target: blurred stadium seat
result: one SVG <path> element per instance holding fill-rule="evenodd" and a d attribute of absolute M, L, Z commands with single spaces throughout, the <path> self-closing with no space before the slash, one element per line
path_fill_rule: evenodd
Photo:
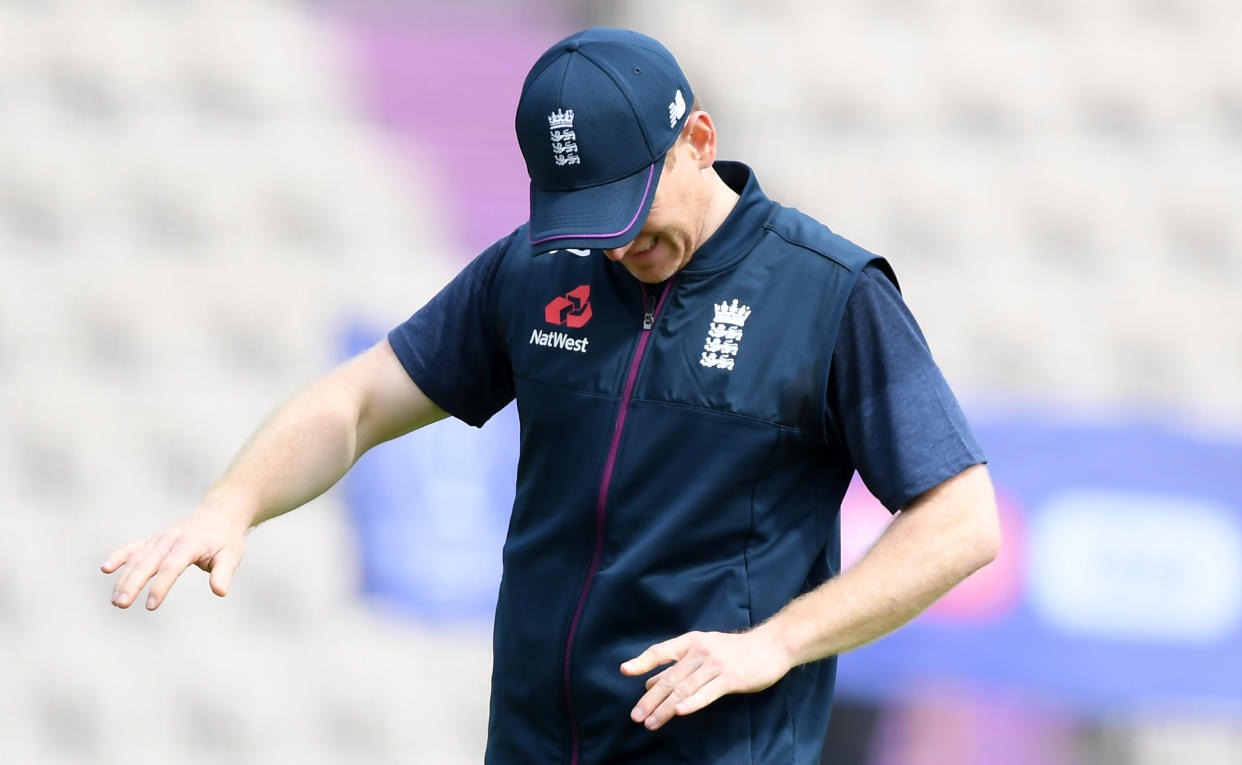
<path fill-rule="evenodd" d="M 1024 395 L 1061 403 L 1149 410 L 1235 432 L 1242 419 L 1242 368 L 1211 348 L 1237 348 L 1242 315 L 1235 297 L 1242 260 L 1242 225 L 1234 210 L 1242 196 L 1242 148 L 1237 129 L 1239 55 L 1229 33 L 1242 19 L 1238 6 L 1223 2 L 1015 2 L 984 2 L 768 3 L 761 8 L 730 3 L 730 13 L 710 12 L 708 4 L 680 4 L 675 17 L 696 23 L 669 23 L 669 8 L 652 1 L 618 5 L 616 22 L 657 34 L 682 55 L 703 103 L 717 115 L 724 155 L 743 158 L 757 166 L 770 193 L 807 209 L 849 238 L 890 257 L 951 381 L 968 392 Z M 963 304 L 985 308 L 964 317 Z"/>
<path fill-rule="evenodd" d="M 463 262 L 461 235 L 444 222 L 462 216 L 438 183 L 437 146 L 403 147 L 370 113 L 354 40 L 329 11 L 343 3 L 284 0 L 0 0 L 0 393 L 0 477 L 8 555 L 0 558 L 0 648 L 10 659 L 0 691 L 0 734 L 6 763 L 199 763 L 478 762 L 486 726 L 488 641 L 479 629 L 445 633 L 389 618 L 359 602 L 355 539 L 335 493 L 255 534 L 229 600 L 216 602 L 196 570 L 156 617 L 111 610 L 110 583 L 93 570 L 110 548 L 188 512 L 253 426 L 291 393 L 337 361 L 338 335 L 350 321 L 389 327 L 423 303 Z M 892 259 L 943 368 L 968 399 L 1041 400 L 1069 409 L 1151 411 L 1235 437 L 1242 427 L 1242 52 L 1242 5 L 1228 0 L 1006 0 L 665 2 L 577 3 L 584 16 L 653 33 L 677 53 L 721 131 L 723 155 L 753 163 L 770 195 L 806 209 L 851 239 Z M 1236 762 L 1242 744 L 1214 719 L 1120 734 L 1112 762 L 1164 763 L 1198 740 L 1198 763 Z M 485 221 L 503 207 L 484 186 L 475 192 Z M 412 28 L 426 4 L 396 5 Z M 480 149 L 484 164 L 504 151 L 494 142 Z M 515 25 L 512 34 L 539 37 L 545 29 Z M 575 4 L 543 4 L 552 17 Z"/>

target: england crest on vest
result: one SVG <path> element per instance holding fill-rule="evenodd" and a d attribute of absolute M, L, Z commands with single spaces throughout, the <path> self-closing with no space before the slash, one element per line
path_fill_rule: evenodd
<path fill-rule="evenodd" d="M 733 371 L 744 333 L 744 326 L 751 312 L 749 305 L 739 305 L 739 300 L 735 299 L 731 303 L 723 302 L 714 305 L 714 321 L 710 323 L 703 351 L 699 362 L 701 366 Z"/>

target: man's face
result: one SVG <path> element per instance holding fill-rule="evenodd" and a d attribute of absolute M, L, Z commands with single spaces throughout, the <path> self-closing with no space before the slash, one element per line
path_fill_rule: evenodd
<path fill-rule="evenodd" d="M 689 143 L 683 139 L 674 145 L 664 166 L 649 214 L 639 235 L 625 247 L 603 251 L 609 259 L 620 262 L 637 280 L 651 284 L 665 281 L 686 265 L 693 253 L 702 243 L 708 199 L 708 192 L 701 176 L 702 171 L 694 160 Z"/>

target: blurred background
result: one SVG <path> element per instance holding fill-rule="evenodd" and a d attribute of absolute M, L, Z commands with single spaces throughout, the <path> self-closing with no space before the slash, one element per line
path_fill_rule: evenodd
<path fill-rule="evenodd" d="M 370 453 L 340 486 L 305 508 L 253 531 L 231 595 L 219 601 L 193 568 L 158 613 L 114 610 L 99 564 L 112 549 L 188 514 L 250 432 L 283 400 L 411 314 L 480 249 L 525 220 L 527 185 L 511 122 L 524 72 L 550 43 L 589 24 L 628 26 L 658 37 L 676 53 L 719 130 L 722 156 L 750 162 L 771 197 L 800 208 L 894 263 L 905 293 L 991 459 L 1007 541 L 1002 557 L 904 630 L 844 658 L 825 762 L 866 765 L 1242 763 L 1242 6 L 1231 0 L 806 0 L 361 2 L 292 0 L 0 0 L 0 658 L 0 760 L 7 763 L 479 763 L 486 734 L 491 616 L 514 473 L 516 418 L 507 410 L 479 431 L 447 421 Z M 888 517 L 859 487 L 843 506 L 847 559 L 857 558 Z"/>

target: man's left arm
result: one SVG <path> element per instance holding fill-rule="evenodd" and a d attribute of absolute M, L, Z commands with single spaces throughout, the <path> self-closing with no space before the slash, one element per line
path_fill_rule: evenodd
<path fill-rule="evenodd" d="M 766 622 L 743 634 L 690 633 L 656 645 L 621 666 L 626 675 L 642 675 L 670 662 L 674 664 L 647 680 L 647 691 L 632 712 L 633 719 L 655 729 L 676 714 L 690 714 L 727 693 L 755 692 L 774 684 L 794 666 L 856 648 L 901 626 L 998 553 L 1000 538 L 995 500 L 982 453 L 915 320 L 885 265 L 867 265 L 851 292 L 836 339 L 827 394 L 826 422 L 834 444 L 853 464 L 872 494 L 897 515 L 870 551 L 850 569 L 790 603 Z"/>
<path fill-rule="evenodd" d="M 967 576 L 997 557 L 1001 541 L 994 495 L 986 467 L 980 463 L 925 492 L 900 511 L 871 549 L 850 569 L 796 599 L 764 623 L 744 633 L 692 632 L 652 646 L 620 667 L 625 675 L 641 675 L 670 662 L 674 664 L 646 681 L 647 692 L 632 711 L 631 718 L 654 730 L 675 716 L 693 713 L 726 694 L 757 692 L 777 682 L 793 667 L 857 648 L 906 624 Z"/>

